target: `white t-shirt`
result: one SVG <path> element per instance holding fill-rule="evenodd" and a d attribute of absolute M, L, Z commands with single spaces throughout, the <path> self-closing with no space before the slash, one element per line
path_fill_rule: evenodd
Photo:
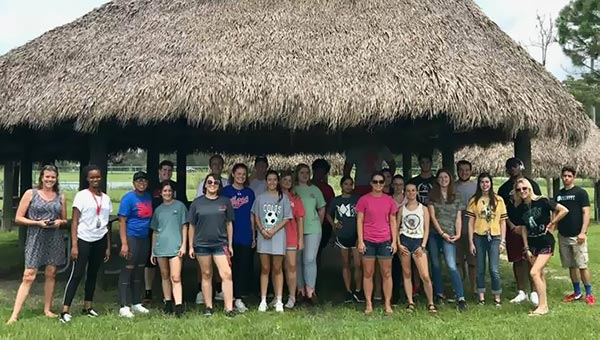
<path fill-rule="evenodd" d="M 205 180 L 202 180 L 199 184 L 196 197 L 199 197 L 204 195 L 203 190 L 205 184 Z M 221 179 L 222 186 L 224 189 L 224 187 L 229 185 L 228 180 L 227 178 L 223 177 Z"/>
<path fill-rule="evenodd" d="M 249 186 L 253 191 L 255 195 L 255 197 L 257 197 L 261 194 L 267 191 L 267 186 L 266 179 L 261 180 L 256 178 L 250 181 L 250 185 Z"/>
<path fill-rule="evenodd" d="M 108 231 L 109 216 L 112 211 L 112 203 L 108 195 L 102 193 L 102 197 L 96 196 L 89 190 L 87 189 L 78 192 L 75 196 L 73 203 L 73 207 L 78 209 L 80 213 L 79 223 L 77 228 L 77 237 L 87 242 L 94 242 L 103 238 Z M 98 216 L 97 211 L 98 205 L 100 205 L 100 213 Z M 100 227 L 98 227 L 98 219 L 100 222 Z"/>
<path fill-rule="evenodd" d="M 358 185 L 369 185 L 371 177 L 373 173 L 382 169 L 384 161 L 393 158 L 391 151 L 385 146 L 378 146 L 366 145 L 363 146 L 347 150 L 345 154 L 345 161 L 350 164 L 354 164 L 356 168 L 355 171 L 355 183 Z"/>

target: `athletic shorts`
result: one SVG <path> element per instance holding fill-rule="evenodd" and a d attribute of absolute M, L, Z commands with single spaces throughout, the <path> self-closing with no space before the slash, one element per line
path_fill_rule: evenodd
<path fill-rule="evenodd" d="M 350 238 L 344 238 L 336 237 L 335 245 L 339 248 L 342 249 L 356 249 L 357 239 L 356 237 Z"/>
<path fill-rule="evenodd" d="M 554 249 L 554 244 L 550 245 L 548 245 L 541 247 L 530 246 L 530 250 L 533 256 L 537 256 L 545 254 L 553 255 Z"/>
<path fill-rule="evenodd" d="M 581 244 L 577 244 L 577 237 L 566 237 L 559 234 L 559 248 L 561 263 L 564 268 L 573 268 L 584 269 L 588 268 L 589 257 L 588 254 L 587 240 Z"/>
<path fill-rule="evenodd" d="M 392 259 L 393 255 L 391 245 L 391 241 L 387 241 L 378 243 L 368 242 L 370 241 L 364 241 L 366 249 L 364 256 L 366 258 L 388 259 Z"/>
<path fill-rule="evenodd" d="M 400 244 L 408 249 L 411 254 L 414 254 L 417 249 L 422 245 L 423 239 L 424 238 L 414 238 L 408 237 L 402 234 L 401 236 L 400 234 Z"/>
<path fill-rule="evenodd" d="M 470 246 L 468 236 L 465 232 L 461 237 L 456 243 L 456 261 L 459 266 L 463 266 L 465 261 L 469 266 L 476 266 L 476 256 L 472 254 L 470 250 Z"/>
<path fill-rule="evenodd" d="M 227 246 L 213 246 L 209 247 L 195 246 L 194 249 L 196 256 L 212 256 L 225 255 L 229 255 L 229 250 L 228 252 Z"/>
<path fill-rule="evenodd" d="M 518 262 L 526 259 L 524 249 L 524 245 L 523 240 L 521 234 L 516 234 L 511 230 L 507 228 L 506 241 L 506 246 L 508 261 L 511 262 Z"/>

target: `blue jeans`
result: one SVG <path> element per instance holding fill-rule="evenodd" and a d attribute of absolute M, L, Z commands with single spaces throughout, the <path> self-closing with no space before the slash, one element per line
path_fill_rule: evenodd
<path fill-rule="evenodd" d="M 500 276 L 499 271 L 499 261 L 501 237 L 499 236 L 493 236 L 490 242 L 488 241 L 487 236 L 482 236 L 475 234 L 474 237 L 474 244 L 476 249 L 477 271 L 477 289 L 478 293 L 485 293 L 485 281 L 486 259 L 486 254 L 489 262 L 489 271 L 491 279 L 492 294 L 499 295 L 502 293 Z"/>
<path fill-rule="evenodd" d="M 442 277 L 442 272 L 440 255 L 440 250 L 442 250 L 455 294 L 457 298 L 464 298 L 464 291 L 462 283 L 462 279 L 456 264 L 456 244 L 445 241 L 438 233 L 432 233 L 429 238 L 428 247 L 430 258 L 433 284 L 434 288 L 434 293 L 437 295 L 443 295 L 444 291 L 444 287 Z"/>
<path fill-rule="evenodd" d="M 321 239 L 321 234 L 304 234 L 304 249 L 297 252 L 296 262 L 297 266 L 297 284 L 298 288 L 303 288 L 307 286 L 314 290 L 316 285 L 317 273 L 317 268 L 316 259 Z"/>

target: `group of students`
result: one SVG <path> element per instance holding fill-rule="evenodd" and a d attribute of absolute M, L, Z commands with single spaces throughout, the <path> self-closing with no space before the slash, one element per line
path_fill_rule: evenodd
<path fill-rule="evenodd" d="M 557 228 L 562 263 L 570 272 L 574 290 L 563 301 L 572 302 L 583 298 L 580 281 L 584 282 L 586 302 L 594 306 L 588 263 L 586 234 L 589 222 L 589 199 L 586 191 L 574 185 L 576 170 L 568 166 L 562 169 L 563 187 L 553 200 L 542 196 L 536 182 L 523 176 L 524 164 L 514 157 L 505 162 L 509 178 L 495 194 L 492 176 L 483 172 L 472 182 L 472 165 L 464 159 L 457 163 L 458 181 L 447 168 L 433 175 L 431 156 L 419 156 L 420 174 L 406 182 L 401 175 L 394 175 L 395 165 L 388 153 L 366 149 L 348 153 L 340 185 L 342 194 L 336 197 L 326 180 L 330 165 L 321 158 L 311 165 L 300 164 L 292 171 L 269 171 L 266 157 L 256 157 L 252 176 L 246 164 L 235 164 L 227 179 L 221 176 L 225 161 L 219 154 L 209 160 L 211 171 L 200 184 L 197 196 L 188 206 L 177 199 L 172 162 L 163 160 L 159 169 L 159 184 L 148 190 L 148 175 L 141 171 L 133 175 L 133 189 L 122 197 L 118 213 L 121 248 L 118 254 L 125 260 L 119 276 L 120 316 L 129 318 L 150 312 L 142 303 L 145 270 L 159 264 L 165 313 L 184 314 L 181 278 L 182 260 L 186 256 L 198 261 L 199 292 L 195 302 L 205 304 L 205 316 L 213 315 L 213 267 L 217 268 L 221 290 L 216 297 L 224 300 L 225 315 L 230 316 L 248 309 L 242 299 L 253 294 L 253 258 L 256 251 L 260 261 L 260 313 L 272 308 L 279 312 L 293 308 L 299 300 L 316 304 L 317 257 L 334 232 L 336 246 L 340 248 L 346 302 L 365 302 L 365 314 L 373 312 L 373 299 L 381 299 L 382 289 L 385 312 L 391 314 L 393 285 L 403 285 L 409 313 L 415 310 L 414 295 L 423 290 L 427 300 L 427 311 L 437 313 L 436 304 L 454 300 L 459 311 L 467 310 L 463 277 L 468 276 L 478 305 L 485 305 L 485 273 L 488 264 L 494 305 L 500 306 L 502 293 L 498 257 L 506 248 L 520 292 L 511 302 L 530 300 L 537 307 L 528 315 L 539 316 L 548 313 L 544 269 L 554 251 L 555 239 L 552 233 Z M 66 202 L 58 187 L 58 168 L 49 164 L 41 169 L 38 187 L 25 192 L 17 210 L 16 223 L 27 227 L 24 274 L 8 324 L 16 321 L 39 267 L 45 266 L 45 315 L 56 316 L 51 310 L 56 266 L 66 263 L 64 241 L 59 228 L 67 223 Z M 65 290 L 60 321 L 67 324 L 72 318 L 70 307 L 80 281 L 86 276 L 83 314 L 92 317 L 98 316 L 92 305 L 98 270 L 110 257 L 109 217 L 112 210 L 111 199 L 100 190 L 103 173 L 92 164 L 84 169 L 89 187 L 77 193 L 72 205 L 71 240 L 71 271 Z M 449 274 L 454 296 L 446 299 L 442 271 L 442 255 Z M 267 303 L 267 293 L 271 283 L 274 295 L 273 301 Z M 531 284 L 531 296 L 524 293 L 528 276 Z M 284 281 L 287 286 L 288 300 L 283 302 Z M 349 174 L 355 165 L 355 182 Z"/>

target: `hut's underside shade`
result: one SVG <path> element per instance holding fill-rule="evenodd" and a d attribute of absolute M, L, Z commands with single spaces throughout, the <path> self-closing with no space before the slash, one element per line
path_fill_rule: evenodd
<path fill-rule="evenodd" d="M 113 1 L 71 23 L 51 31 L 0 58 L 0 128 L 17 129 L 24 126 L 35 129 L 60 128 L 64 122 L 72 122 L 75 131 L 94 131 L 100 122 L 115 122 L 120 125 L 153 125 L 157 122 L 186 121 L 188 125 L 206 127 L 232 132 L 256 129 L 306 130 L 316 128 L 336 132 L 351 128 L 393 123 L 399 120 L 436 119 L 442 115 L 460 130 L 499 129 L 499 142 L 521 130 L 529 130 L 535 136 L 557 136 L 568 141 L 583 141 L 587 133 L 584 111 L 559 83 L 503 32 L 471 0 L 381 0 L 359 1 L 333 0 L 159 1 Z"/>

